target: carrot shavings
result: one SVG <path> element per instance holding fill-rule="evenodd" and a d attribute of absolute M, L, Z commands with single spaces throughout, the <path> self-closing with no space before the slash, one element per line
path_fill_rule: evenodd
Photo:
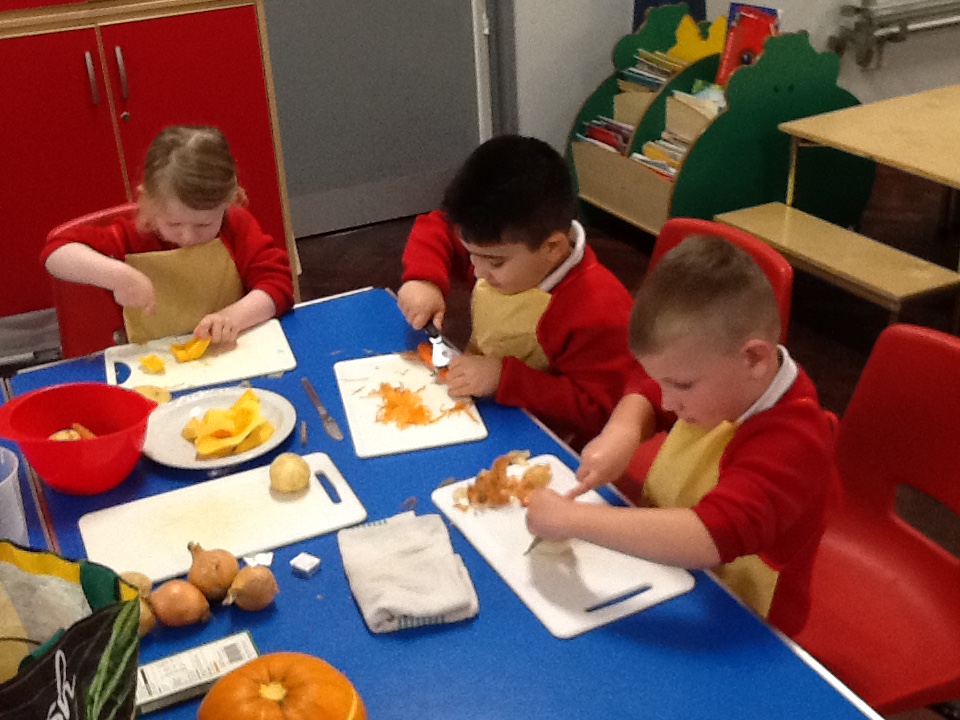
<path fill-rule="evenodd" d="M 393 386 L 387 383 L 381 383 L 378 389 L 371 392 L 371 396 L 378 396 L 383 399 L 376 415 L 376 421 L 383 424 L 394 423 L 401 429 L 416 425 L 421 426 L 430 425 L 446 417 L 459 413 L 465 414 L 475 422 L 479 421 L 470 410 L 470 403 L 463 401 L 456 401 L 452 407 L 442 410 L 438 415 L 425 404 L 420 390 L 414 390 Z"/>
<path fill-rule="evenodd" d="M 370 395 L 378 395 L 383 399 L 376 417 L 377 422 L 385 424 L 393 422 L 401 429 L 414 425 L 430 425 L 439 419 L 424 403 L 420 392 L 404 388 L 391 386 L 387 383 L 381 383 L 379 389 L 372 391 Z"/>

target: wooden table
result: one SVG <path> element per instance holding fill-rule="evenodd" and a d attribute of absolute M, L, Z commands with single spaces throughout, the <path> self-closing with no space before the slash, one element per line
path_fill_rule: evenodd
<path fill-rule="evenodd" d="M 457 720 L 512 718 L 563 720 L 605 718 L 786 718 L 881 719 L 848 690 L 741 604 L 707 573 L 695 572 L 696 587 L 688 593 L 569 640 L 554 638 L 460 533 L 451 528 L 451 540 L 473 579 L 481 603 L 478 616 L 466 622 L 374 635 L 364 625 L 345 578 L 335 536 L 331 533 L 277 549 L 273 564 L 281 589 L 274 606 L 257 613 L 215 611 L 213 620 L 199 627 L 157 629 L 141 642 L 142 663 L 243 630 L 249 630 L 261 653 L 288 650 L 320 655 L 343 671 L 359 689 L 371 719 L 446 718 Z M 436 512 L 429 494 L 445 477 L 469 477 L 499 454 L 517 448 L 553 454 L 573 468 L 578 458 L 521 410 L 484 400 L 477 404 L 490 433 L 483 441 L 366 459 L 357 458 L 349 435 L 339 443 L 327 436 L 300 385 L 301 376 L 309 377 L 343 429 L 348 429 L 332 369 L 335 361 L 411 349 L 426 336 L 408 327 L 391 293 L 370 290 L 298 306 L 281 321 L 299 364 L 281 377 L 252 378 L 253 386 L 284 394 L 311 426 L 307 447 L 301 447 L 296 432 L 274 451 L 327 452 L 366 507 L 370 521 L 394 515 L 408 497 L 416 497 L 418 514 Z M 144 458 L 120 486 L 99 496 L 67 496 L 40 485 L 52 539 L 68 558 L 86 554 L 76 523 L 87 512 L 206 480 L 204 470 L 173 470 Z M 95 355 L 17 374 L 8 388 L 17 394 L 59 382 L 105 379 L 103 356 Z M 322 571 L 307 581 L 293 576 L 286 565 L 302 550 L 323 558 Z M 158 720 L 194 720 L 199 701 L 193 700 L 147 715 Z M 271 454 L 249 464 L 269 463 Z M 117 528 L 119 536 L 136 528 Z"/>
<path fill-rule="evenodd" d="M 960 188 L 960 84 L 916 94 L 848 108 L 783 123 L 778 128 L 792 136 L 786 203 L 772 203 L 716 215 L 716 219 L 751 233 L 772 245 L 796 267 L 889 310 L 889 322 L 898 322 L 903 305 L 917 298 L 948 291 L 960 292 L 960 274 L 830 223 L 793 208 L 799 148 L 811 145 L 826 146 L 866 158 L 956 189 Z M 959 292 L 953 322 L 954 333 L 960 323 L 960 296 Z"/>
<path fill-rule="evenodd" d="M 801 141 L 831 147 L 890 166 L 955 189 L 960 189 L 960 85 L 953 85 L 907 96 L 903 96 L 782 123 L 778 128 L 794 137 L 787 205 L 792 203 L 793 180 L 796 162 L 796 149 Z"/>

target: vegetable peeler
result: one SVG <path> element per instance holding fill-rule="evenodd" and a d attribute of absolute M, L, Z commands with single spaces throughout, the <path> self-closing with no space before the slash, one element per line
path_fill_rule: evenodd
<path fill-rule="evenodd" d="M 432 347 L 432 356 L 431 360 L 434 368 L 438 369 L 443 368 L 448 366 L 452 358 L 458 356 L 459 352 L 449 345 L 431 320 L 425 324 L 424 329 L 428 334 Z"/>

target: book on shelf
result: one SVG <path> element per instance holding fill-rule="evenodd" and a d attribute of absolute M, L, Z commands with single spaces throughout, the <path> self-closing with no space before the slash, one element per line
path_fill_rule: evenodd
<path fill-rule="evenodd" d="M 578 141 L 590 144 L 611 152 L 618 153 L 617 149 L 605 143 L 584 135 L 581 133 L 576 133 L 575 138 Z"/>
<path fill-rule="evenodd" d="M 767 38 L 777 33 L 779 25 L 779 10 L 770 7 L 731 2 L 728 17 L 728 30 L 715 81 L 718 85 L 725 86 L 731 74 L 739 67 L 754 64 L 762 52 L 764 43 Z"/>
<path fill-rule="evenodd" d="M 631 125 L 605 116 L 599 116 L 592 120 L 584 123 L 582 134 L 586 137 L 609 146 L 621 153 L 625 153 L 629 146 L 635 128 Z"/>
<path fill-rule="evenodd" d="M 675 178 L 677 173 L 677 168 L 665 161 L 653 159 L 641 153 L 632 153 L 630 156 L 631 159 L 640 163 L 646 167 L 654 171 L 664 177 L 671 180 Z"/>
<path fill-rule="evenodd" d="M 719 103 L 711 99 L 675 89 L 672 93 L 673 97 L 700 113 L 710 120 L 715 119 L 722 109 Z"/>
<path fill-rule="evenodd" d="M 665 81 L 663 78 L 657 77 L 641 71 L 634 67 L 629 67 L 619 71 L 619 77 L 622 79 L 648 89 L 655 92 L 659 90 L 664 85 Z"/>
<path fill-rule="evenodd" d="M 683 155 L 678 155 L 657 144 L 657 141 L 649 141 L 643 144 L 640 154 L 650 159 L 663 162 L 674 168 L 678 168 Z"/>
<path fill-rule="evenodd" d="M 674 74 L 684 69 L 688 63 L 667 53 L 658 51 L 651 51 L 639 49 L 636 55 L 637 59 L 641 60 Z"/>

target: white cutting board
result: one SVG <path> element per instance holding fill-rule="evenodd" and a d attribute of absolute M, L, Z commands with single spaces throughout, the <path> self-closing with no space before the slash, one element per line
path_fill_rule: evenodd
<path fill-rule="evenodd" d="M 303 456 L 314 472 L 323 470 L 341 500 L 335 503 L 314 474 L 308 488 L 300 493 L 285 495 L 271 491 L 267 466 L 203 482 L 176 490 L 86 514 L 79 519 L 79 528 L 88 559 L 105 565 L 118 573 L 133 570 L 144 572 L 155 582 L 186 574 L 192 561 L 186 545 L 192 540 L 207 549 L 225 549 L 237 557 L 272 549 L 337 530 L 366 520 L 366 511 L 329 457 L 322 452 Z"/>
<path fill-rule="evenodd" d="M 156 339 L 144 344 L 129 344 L 107 348 L 104 353 L 106 377 L 108 384 L 118 385 L 115 363 L 127 365 L 130 371 L 129 377 L 119 385 L 130 388 L 142 385 L 153 385 L 176 391 L 224 383 L 291 370 L 298 364 L 278 319 L 274 318 L 241 334 L 234 349 L 217 350 L 211 346 L 201 359 L 178 364 L 170 350 L 170 344 L 188 341 L 193 335 L 176 336 Z M 165 372 L 161 374 L 145 373 L 139 364 L 139 358 L 156 353 L 165 363 Z"/>
<path fill-rule="evenodd" d="M 549 544 L 539 546 L 524 555 L 533 538 L 525 526 L 525 509 L 516 504 L 500 508 L 470 509 L 464 511 L 454 507 L 454 492 L 474 482 L 472 478 L 438 488 L 432 494 L 433 502 L 461 532 L 552 634 L 559 638 L 569 638 L 687 592 L 695 586 L 694 577 L 684 569 L 661 565 L 579 540 L 572 540 L 565 551 L 549 550 Z M 531 464 L 548 463 L 552 469 L 550 488 L 562 493 L 577 484 L 574 473 L 555 456 L 543 455 L 530 459 Z M 607 502 L 597 493 L 591 490 L 576 501 L 603 504 Z"/>
<path fill-rule="evenodd" d="M 424 403 L 438 416 L 443 409 L 452 407 L 457 402 L 447 394 L 446 386 L 437 382 L 431 370 L 418 361 L 408 360 L 397 353 L 336 362 L 334 369 L 357 457 L 366 458 L 480 440 L 487 437 L 488 431 L 475 405 L 470 400 L 468 411 L 449 415 L 429 425 L 400 428 L 394 423 L 381 423 L 375 419 L 382 400 L 378 395 L 370 395 L 383 383 L 421 391 Z"/>

